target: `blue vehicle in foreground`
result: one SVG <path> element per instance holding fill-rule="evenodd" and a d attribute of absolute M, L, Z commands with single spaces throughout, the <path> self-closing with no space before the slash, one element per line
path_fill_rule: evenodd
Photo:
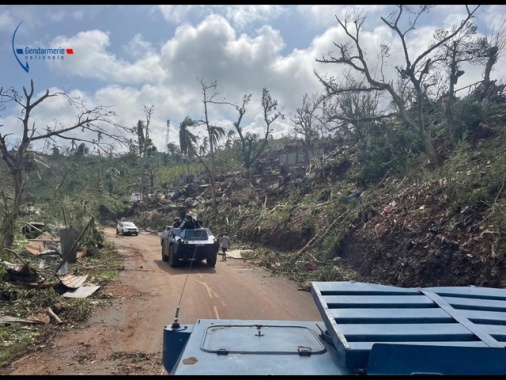
<path fill-rule="evenodd" d="M 321 321 L 233 320 L 201 319 L 192 325 L 179 324 L 176 317 L 173 323 L 163 328 L 163 364 L 169 375 L 506 375 L 506 289 L 478 287 L 452 287 L 406 288 L 359 282 L 312 282 L 311 293 L 322 317 Z"/>

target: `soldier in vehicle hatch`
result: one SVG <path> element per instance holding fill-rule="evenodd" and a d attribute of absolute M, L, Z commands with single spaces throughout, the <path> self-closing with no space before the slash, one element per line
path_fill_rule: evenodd
<path fill-rule="evenodd" d="M 196 227 L 196 225 L 191 215 L 187 214 L 186 217 L 186 219 L 181 226 L 181 229 L 195 229 Z"/>

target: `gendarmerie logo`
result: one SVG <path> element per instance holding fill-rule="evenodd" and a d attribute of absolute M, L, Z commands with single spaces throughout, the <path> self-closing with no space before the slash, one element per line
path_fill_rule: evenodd
<path fill-rule="evenodd" d="M 63 60 L 66 55 L 73 55 L 75 51 L 71 48 L 67 48 L 57 47 L 48 48 L 28 46 L 22 47 L 24 48 L 15 47 L 15 40 L 16 34 L 22 22 L 21 21 L 16 28 L 13 34 L 12 39 L 12 49 L 15 57 L 20 66 L 24 69 L 25 72 L 29 73 L 30 63 L 28 62 L 38 61 L 46 61 Z M 25 63 L 21 62 L 24 60 Z"/>

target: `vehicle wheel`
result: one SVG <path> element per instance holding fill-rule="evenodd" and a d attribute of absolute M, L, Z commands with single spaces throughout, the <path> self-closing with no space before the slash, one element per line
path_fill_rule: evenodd
<path fill-rule="evenodd" d="M 167 245 L 165 240 L 162 244 L 162 261 L 167 262 L 169 259 L 166 251 L 167 249 Z"/>
<path fill-rule="evenodd" d="M 214 254 L 207 258 L 206 263 L 208 268 L 209 267 L 215 267 L 217 260 L 217 253 L 214 253 Z"/>
<path fill-rule="evenodd" d="M 178 265 L 178 259 L 177 259 L 173 249 L 173 245 L 169 245 L 168 251 L 168 261 L 170 266 L 173 267 L 177 267 Z"/>

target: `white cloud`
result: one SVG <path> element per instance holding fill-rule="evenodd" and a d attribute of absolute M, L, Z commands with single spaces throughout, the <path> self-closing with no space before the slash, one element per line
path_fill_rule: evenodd
<path fill-rule="evenodd" d="M 83 20 L 85 16 L 85 12 L 82 10 L 77 10 L 73 12 L 72 11 L 72 15 L 74 19 L 79 20 Z"/>
<path fill-rule="evenodd" d="M 317 27 L 323 29 L 330 27 L 337 26 L 338 24 L 336 17 L 343 20 L 348 12 L 362 12 L 369 19 L 377 18 L 379 14 L 387 9 L 388 5 L 342 5 L 338 4 L 332 5 L 324 5 L 318 4 L 316 5 L 301 5 L 297 6 L 297 10 L 300 15 L 304 17 L 313 28 Z"/>
<path fill-rule="evenodd" d="M 136 34 L 133 39 L 130 40 L 127 44 L 123 46 L 123 50 L 130 56 L 134 58 L 139 58 L 144 56 L 149 53 L 154 53 L 153 47 L 150 42 L 145 40 L 141 34 Z"/>
<path fill-rule="evenodd" d="M 1 11 L 1 7 L 0 9 L 0 30 L 7 31 L 11 32 L 15 27 L 15 23 L 11 14 L 9 11 Z"/>
<path fill-rule="evenodd" d="M 167 130 L 166 121 L 170 119 L 169 141 L 178 143 L 179 124 L 187 116 L 200 120 L 204 114 L 201 80 L 208 85 L 216 80 L 218 93 L 214 100 L 240 103 L 244 94 L 254 94 L 242 124 L 245 131 L 262 134 L 265 128 L 260 101 L 263 88 L 267 88 L 287 118 L 283 121 L 279 120 L 272 126 L 275 138 L 294 132 L 290 118 L 301 104 L 303 95 L 321 93 L 323 89 L 313 71 L 341 78 L 346 66 L 320 63 L 315 61 L 336 48 L 336 44 L 350 41 L 335 19 L 335 14 L 342 18 L 350 6 L 316 6 L 306 5 L 297 7 L 298 12 L 306 16 L 303 20 L 321 20 L 313 25 L 312 42 L 305 48 L 291 48 L 286 45 L 292 36 L 280 26 L 267 22 L 295 9 L 265 6 L 157 6 L 167 21 L 180 23 L 167 41 L 153 40 L 146 30 L 141 29 L 128 41 L 121 40 L 124 55 L 118 44 L 111 34 L 99 29 L 91 29 L 66 37 L 61 36 L 54 38 L 50 45 L 74 48 L 75 54 L 47 65 L 50 72 L 68 79 L 69 84 L 87 96 L 90 104 L 111 106 L 118 116 L 116 120 L 122 125 L 133 127 L 137 121 L 146 119 L 142 108 L 155 105 L 151 123 L 151 134 L 158 149 L 163 151 Z M 360 42 L 374 75 L 394 79 L 395 66 L 405 63 L 399 37 L 379 19 L 379 15 L 386 15 L 394 6 L 377 5 L 364 8 L 368 15 L 360 35 Z M 435 26 L 427 25 L 431 17 L 424 19 L 425 24 L 410 32 L 407 37 L 410 56 L 415 57 L 430 44 Z M 237 111 L 229 105 L 209 104 L 209 113 L 212 123 L 229 129 L 237 117 Z M 433 15 L 438 21 L 433 25 L 444 26 L 461 19 L 447 17 L 449 13 L 462 12 L 464 7 L 441 6 Z M 39 112 L 39 118 L 57 115 L 64 120 L 72 120 L 67 110 L 48 103 Z M 480 79 L 482 67 L 465 67 L 466 75 L 459 80 L 459 87 Z M 391 57 L 385 61 L 381 72 L 377 59 L 380 43 L 391 44 Z M 305 33 L 310 29 L 306 23 L 289 33 Z M 0 26 L 3 18 L 9 22 L 9 14 L 5 10 L 0 16 Z M 503 75 L 502 67 L 498 64 L 494 73 L 499 77 Z M 93 83 L 99 89 L 91 90 L 86 87 L 87 82 Z M 151 16 L 151 21 L 156 19 L 156 14 Z M 76 79 L 83 78 L 86 83 Z"/>
<path fill-rule="evenodd" d="M 233 26 L 239 29 L 243 29 L 250 24 L 257 23 L 266 23 L 276 18 L 282 14 L 288 12 L 288 8 L 278 5 L 229 5 L 225 6 L 215 6 L 214 9 L 218 7 L 222 8 L 224 16 L 230 21 Z"/>
<path fill-rule="evenodd" d="M 171 23 L 178 24 L 188 22 L 191 17 L 206 17 L 214 14 L 223 16 L 236 29 L 241 30 L 253 24 L 262 24 L 273 20 L 285 13 L 289 12 L 289 7 L 278 5 L 212 5 L 208 6 L 198 5 L 159 5 L 158 8 L 163 15 L 164 19 Z"/>
<path fill-rule="evenodd" d="M 172 23 L 177 24 L 187 21 L 188 16 L 190 12 L 200 6 L 190 5 L 159 5 L 158 8 L 163 15 L 164 19 Z"/>
<path fill-rule="evenodd" d="M 48 21 L 51 22 L 60 22 L 65 19 L 66 15 L 67 17 L 67 13 L 65 10 L 61 9 L 57 9 L 49 13 L 48 17 Z"/>
<path fill-rule="evenodd" d="M 159 64 L 159 57 L 149 51 L 149 46 L 142 42 L 141 38 L 134 38 L 134 45 L 138 47 L 141 46 L 144 51 L 136 51 L 140 57 L 137 61 L 130 62 L 117 58 L 107 50 L 111 43 L 108 33 L 97 30 L 90 30 L 92 31 L 80 32 L 76 36 L 69 38 L 59 36 L 52 41 L 53 46 L 73 48 L 75 54 L 65 56 L 64 60 L 53 62 L 47 65 L 52 69 L 59 71 L 68 75 L 76 75 L 88 78 L 95 78 L 105 82 L 112 83 L 134 84 L 151 83 L 157 82 L 164 73 Z"/>

